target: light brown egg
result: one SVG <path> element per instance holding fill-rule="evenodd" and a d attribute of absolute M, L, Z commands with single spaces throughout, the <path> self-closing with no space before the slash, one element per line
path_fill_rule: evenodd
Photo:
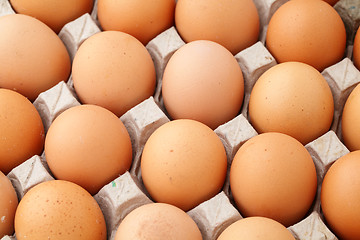
<path fill-rule="evenodd" d="M 221 1 L 213 0 L 178 0 L 175 10 L 175 25 L 180 35 L 185 42 L 189 42 L 197 40 L 210 40 L 218 43 L 222 45 L 235 55 L 242 50 L 254 44 L 259 39 L 259 16 L 253 0 L 240 0 L 236 1 L 230 0 Z"/>
<path fill-rule="evenodd" d="M 172 205 L 164 203 L 150 203 L 137 208 L 128 214 L 120 224 L 115 235 L 115 240 L 181 240 L 185 239 L 194 240 L 203 240 L 199 229 L 193 219 L 182 210 Z"/>
<path fill-rule="evenodd" d="M 70 74 L 70 58 L 65 46 L 58 36 L 46 25 L 40 21 L 30 16 L 18 14 L 10 14 L 0 18 L 0 66 L 4 66 L 0 70 L 0 87 L 14 90 L 19 92 L 25 96 L 31 101 L 35 100 L 39 93 L 45 91 L 54 86 L 61 81 L 67 81 Z"/>
<path fill-rule="evenodd" d="M 106 240 L 107 235 L 105 221 L 104 217 L 99 206 L 95 200 L 86 190 L 75 184 L 67 181 L 59 180 L 53 180 L 38 184 L 27 192 L 21 200 L 18 206 L 15 217 L 15 226 L 16 238 L 19 240 L 39 240 L 43 239 L 60 240 L 67 240 L 71 239 L 82 240 Z"/>
<path fill-rule="evenodd" d="M 73 63 L 72 75 L 74 83 L 75 90 L 82 103 L 99 105 L 108 109 L 120 117 L 127 111 L 139 103 L 153 95 L 156 83 L 156 77 L 154 64 L 149 53 L 146 49 L 137 39 L 126 33 L 115 31 L 106 31 L 94 35 L 86 40 L 80 47 L 75 56 Z"/>
<path fill-rule="evenodd" d="M 342 116 L 342 121 L 341 125 L 342 135 L 343 140 L 347 148 L 351 151 L 360 150 L 360 138 L 359 134 L 360 128 L 359 124 L 360 118 L 360 110 L 359 112 L 360 104 L 360 85 L 357 85 L 350 94 L 344 106 Z"/>
<path fill-rule="evenodd" d="M 43 0 L 39 1 L 35 0 L 9 0 L 12 7 L 16 12 L 34 17 L 43 22 L 47 25 L 57 33 L 59 33 L 62 28 L 65 24 L 70 22 L 74 20 L 82 15 L 86 13 L 90 13 L 93 7 L 94 1 L 92 0 L 76 0 L 78 1 L 70 0 Z"/>
<path fill-rule="evenodd" d="M 224 46 L 235 55 L 242 50 L 252 45 L 258 40 L 259 34 L 259 16 L 255 5 L 252 0 L 239 0 L 235 1 L 231 0 L 224 0 L 220 1 L 216 0 L 178 0 L 175 11 L 175 24 L 178 31 L 183 40 L 186 42 L 197 40 L 209 40 L 214 41 Z"/>
<path fill-rule="evenodd" d="M 0 226 L 0 238 L 1 238 L 6 235 L 12 235 L 14 232 L 14 220 L 15 214 L 18 204 L 18 199 L 14 188 L 9 179 L 0 171 Z"/>
<path fill-rule="evenodd" d="M 354 64 L 360 71 L 360 27 L 359 27 L 356 34 L 354 41 L 353 50 L 353 58 Z"/>
<path fill-rule="evenodd" d="M 236 154 L 233 160 L 230 171 L 230 185 L 233 196 L 240 213 L 245 217 L 256 216 L 261 216 L 273 219 L 288 227 L 298 222 L 305 216 L 312 204 L 317 190 L 317 178 L 315 166 L 309 153 L 301 143 L 295 139 L 285 134 L 272 132 L 261 134 L 252 138 L 243 144 Z"/>
<path fill-rule="evenodd" d="M 316 69 L 307 64 L 296 62 L 286 62 L 275 66 L 266 71 L 256 82 L 251 92 L 249 104 L 249 114 L 251 123 L 258 132 L 281 132 L 289 135 L 295 138 L 305 145 L 319 137 L 328 131 L 331 125 L 333 119 L 334 107 L 333 97 L 330 88 L 325 79 Z"/>
<path fill-rule="evenodd" d="M 234 118 L 239 112 L 242 105 L 244 93 L 244 82 L 242 72 L 240 67 L 233 55 L 224 47 L 214 42 L 206 40 L 198 40 L 187 44 L 176 51 L 169 61 L 164 71 L 163 79 L 162 92 L 165 107 L 172 119 L 191 119 L 199 121 L 214 129 L 220 125 Z"/>
<path fill-rule="evenodd" d="M 126 0 L 98 0 L 98 19 L 103 30 L 113 30 L 125 32 L 135 37 L 145 45 L 159 34 L 174 25 L 175 0 L 154 0 L 150 1 L 134 0 L 130 1 Z"/>
<path fill-rule="evenodd" d="M 197 121 L 193 120 L 182 119 L 169 122 L 161 126 L 153 133 L 145 144 L 141 159 L 141 169 L 142 177 L 145 187 L 156 202 L 168 203 L 176 206 L 185 211 L 189 210 L 206 200 L 216 195 L 221 189 L 224 183 L 226 175 L 227 163 L 225 150 L 219 137 L 207 126 Z"/>
<path fill-rule="evenodd" d="M 51 125 L 46 136 L 45 143 L 45 154 L 47 162 L 52 172 L 57 179 L 67 180 L 78 184 L 90 192 L 92 195 L 97 193 L 102 187 L 130 168 L 132 161 L 132 149 L 130 137 L 125 127 L 119 118 L 108 110 L 104 108 L 94 105 L 80 105 L 69 109 L 59 115 Z"/>
<path fill-rule="evenodd" d="M 297 61 L 306 63 L 321 71 L 330 66 L 338 62 L 344 57 L 346 44 L 346 33 L 344 24 L 340 16 L 333 7 L 321 0 L 291 0 L 280 7 L 274 14 L 269 22 L 266 39 L 266 47 L 279 63 L 290 61 Z"/>
<path fill-rule="evenodd" d="M 40 155 L 42 152 L 44 144 L 44 127 L 39 114 L 33 104 L 25 97 L 14 91 L 6 89 L 0 89 L 0 159 L 0 170 L 5 174 L 9 173 L 12 169 L 25 161 L 35 155 Z"/>
<path fill-rule="evenodd" d="M 321 206 L 327 223 L 330 228 L 337 236 L 340 240 L 353 240 L 360 239 L 360 222 L 358 221 L 360 213 L 360 178 L 359 174 L 360 168 L 360 151 L 354 151 L 338 159 L 330 168 L 326 174 L 323 181 L 321 191 Z"/>
<path fill-rule="evenodd" d="M 296 240 L 288 229 L 278 222 L 269 218 L 261 217 L 248 217 L 237 221 L 233 223 L 229 226 L 222 232 L 217 240 L 232 240 L 236 239 L 257 240 Z"/>

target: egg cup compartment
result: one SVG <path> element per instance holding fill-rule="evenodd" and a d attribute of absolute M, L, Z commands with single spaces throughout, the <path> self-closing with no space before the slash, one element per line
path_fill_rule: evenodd
<path fill-rule="evenodd" d="M 360 2 L 356 0 L 342 0 L 340 1 L 334 5 L 335 10 L 338 12 L 342 19 L 345 25 L 347 36 L 347 45 L 348 45 L 347 49 L 346 56 L 351 59 L 353 46 L 353 41 L 357 30 L 360 25 L 360 13 L 359 15 Z"/>
<path fill-rule="evenodd" d="M 153 59 L 155 66 L 157 78 L 157 86 L 154 95 L 131 109 L 120 118 L 126 127 L 130 135 L 133 148 L 133 161 L 131 169 L 106 185 L 94 196 L 103 211 L 106 221 L 109 240 L 113 238 L 117 227 L 123 218 L 132 210 L 144 204 L 152 202 L 142 183 L 140 165 L 141 153 L 148 138 L 157 128 L 169 121 L 161 96 L 162 75 L 168 61 L 174 52 L 185 44 L 177 32 L 175 27 L 171 27 L 150 41 L 146 47 Z M 297 240 L 305 239 L 314 240 L 327 239 L 336 240 L 336 236 L 327 228 L 321 211 L 320 200 L 320 192 L 322 180 L 326 172 L 333 162 L 350 151 L 341 143 L 341 116 L 343 107 L 347 98 L 352 90 L 360 81 L 360 72 L 354 66 L 351 60 L 352 42 L 348 41 L 346 57 L 338 63 L 325 69 L 322 74 L 328 82 L 333 94 L 335 106 L 334 119 L 331 129 L 325 134 L 305 146 L 309 152 L 315 164 L 318 178 L 318 185 L 316 197 L 308 215 L 302 220 L 288 228 Z M 241 67 L 244 78 L 244 99 L 242 108 L 238 116 L 214 130 L 221 140 L 226 150 L 228 161 L 228 169 L 237 150 L 249 139 L 258 134 L 251 125 L 248 113 L 248 106 L 251 90 L 260 75 L 277 63 L 265 46 L 265 40 L 267 24 L 275 11 L 288 0 L 254 0 L 259 12 L 261 28 L 259 40 L 256 44 L 238 53 L 235 57 Z M 221 192 L 187 212 L 197 224 L 205 240 L 215 240 L 226 227 L 242 217 L 232 201 L 229 179 L 229 173 Z M 52 88 L 40 94 L 33 103 L 42 118 L 46 132 L 54 119 L 62 112 L 69 108 L 80 104 L 73 87 L 71 75 L 67 83 L 61 82 Z M 44 154 L 40 156 L 34 156 L 12 170 L 8 175 L 17 192 L 19 199 L 32 187 L 39 183 L 54 179 L 47 165 Z M 97 22 L 96 1 L 95 6 L 91 14 L 86 14 L 64 26 L 59 35 L 66 46 L 72 59 L 82 42 L 92 35 L 101 31 Z M 354 0 L 341 0 L 335 7 L 342 17 L 346 26 L 348 37 L 353 36 L 360 23 L 359 18 L 359 3 Z M 0 16 L 14 13 L 8 0 L 0 0 Z M 15 236 L 6 236 L 1 240 L 16 239 Z M 355 5 L 355 11 L 349 4 Z"/>
<path fill-rule="evenodd" d="M 89 37 L 101 31 L 98 25 L 90 14 L 85 14 L 71 22 L 67 23 L 61 30 L 58 35 L 65 45 L 69 53 L 71 61 L 73 61 L 75 54 L 82 43 L 85 40 Z"/>
<path fill-rule="evenodd" d="M 152 202 L 144 192 L 144 188 L 136 177 L 128 172 L 126 172 L 108 184 L 103 187 L 94 197 L 98 203 L 103 213 L 106 220 L 106 224 L 108 233 L 108 239 L 114 239 L 117 228 L 126 215 L 136 208 L 141 206 Z"/>
<path fill-rule="evenodd" d="M 354 88 L 360 81 L 360 73 L 358 69 L 354 65 L 352 61 L 347 57 L 339 62 L 325 69 L 322 74 L 327 81 L 331 89 L 334 100 L 334 115 L 331 130 L 335 131 L 337 135 L 341 140 L 341 117 L 343 108 L 348 97 L 351 92 Z"/>
<path fill-rule="evenodd" d="M 10 2 L 7 0 L 1 0 L 0 3 L 0 16 L 2 16 L 10 14 L 15 14 L 15 12 L 12 8 Z"/>
<path fill-rule="evenodd" d="M 7 176 L 10 180 L 14 187 L 18 196 L 18 199 L 22 199 L 22 198 L 27 192 L 29 190 L 34 186 L 42 182 L 54 180 L 53 176 L 50 174 L 50 170 L 46 167 L 46 163 L 39 155 L 35 155 L 18 166 L 12 169 Z"/>

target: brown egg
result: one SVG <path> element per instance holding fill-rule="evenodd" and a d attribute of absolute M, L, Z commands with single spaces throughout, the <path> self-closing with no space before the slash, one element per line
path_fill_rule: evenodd
<path fill-rule="evenodd" d="M 341 125 L 342 135 L 343 140 L 347 148 L 351 151 L 360 150 L 360 138 L 359 134 L 360 128 L 359 124 L 360 118 L 360 114 L 359 110 L 360 106 L 360 85 L 357 85 L 350 94 L 344 106 L 342 116 L 342 121 Z"/>
<path fill-rule="evenodd" d="M 240 0 L 236 1 L 230 0 L 221 1 L 213 0 L 178 0 L 175 11 L 175 25 L 180 35 L 185 42 L 190 42 L 196 40 L 210 40 L 218 43 L 222 45 L 235 55 L 242 50 L 254 44 L 259 39 L 259 16 L 253 0 Z"/>
<path fill-rule="evenodd" d="M 43 239 L 60 240 L 67 240 L 71 239 L 82 240 L 106 240 L 107 235 L 106 230 L 105 220 L 100 208 L 95 200 L 86 190 L 75 184 L 67 181 L 59 180 L 54 180 L 41 183 L 30 189 L 23 197 L 18 206 L 15 217 L 15 226 L 16 238 L 19 240 L 39 240 Z"/>
<path fill-rule="evenodd" d="M 210 128 L 203 124 L 194 120 L 190 120 L 183 119 L 169 122 L 161 126 L 153 133 L 145 144 L 141 159 L 141 171 L 144 184 L 153 199 L 158 202 L 168 203 L 176 206 L 186 211 L 209 199 L 217 194 L 221 189 L 225 180 L 227 166 L 227 162 L 225 150 L 219 137 Z"/>
<path fill-rule="evenodd" d="M 96 193 L 105 185 L 130 168 L 132 161 L 132 149 L 130 137 L 125 127 L 119 118 L 109 111 L 101 107 L 93 105 L 82 105 L 73 107 L 60 114 L 50 126 L 45 141 L 45 154 L 47 162 L 52 172 L 57 179 L 67 180 L 78 184 L 90 192 L 92 195 Z"/>
<path fill-rule="evenodd" d="M 259 34 L 259 16 L 255 5 L 252 0 L 239 0 L 235 1 L 231 0 L 224 0 L 220 1 L 216 0 L 178 0 L 175 11 L 175 24 L 178 31 L 183 40 L 186 42 L 197 40 L 209 40 L 214 41 L 224 46 L 235 55 L 242 50 L 252 45 L 258 40 Z"/>
<path fill-rule="evenodd" d="M 75 56 L 73 63 L 72 75 L 76 92 L 82 103 L 99 105 L 108 109 L 120 117 L 127 111 L 139 103 L 153 95 L 156 83 L 156 77 L 154 64 L 149 53 L 146 49 L 137 39 L 126 33 L 114 31 L 106 31 L 94 35 L 86 40 L 80 47 Z"/>
<path fill-rule="evenodd" d="M 243 144 L 236 154 L 233 160 L 230 171 L 230 185 L 233 196 L 237 206 L 241 214 L 246 217 L 255 216 L 261 216 L 273 219 L 288 227 L 298 222 L 305 216 L 312 204 L 317 190 L 317 178 L 315 166 L 309 153 L 301 143 L 295 139 L 285 134 L 272 132 L 261 134 L 252 138 Z"/>
<path fill-rule="evenodd" d="M 232 240 L 236 239 L 257 240 L 295 240 L 291 232 L 278 222 L 269 218 L 261 217 L 248 217 L 237 221 L 233 223 L 229 226 L 222 232 L 217 240 Z"/>
<path fill-rule="evenodd" d="M 357 68 L 358 69 L 360 70 L 360 27 L 359 27 L 356 34 L 354 41 L 353 52 L 353 58 L 354 64 Z"/>
<path fill-rule="evenodd" d="M 206 40 L 198 40 L 187 44 L 176 51 L 169 61 L 165 68 L 163 78 L 162 93 L 165 107 L 171 118 L 176 119 L 186 118 L 199 121 L 214 129 L 220 125 L 234 118 L 239 112 L 242 105 L 244 92 L 244 82 L 242 72 L 240 67 L 233 55 L 224 47 L 214 42 Z"/>
<path fill-rule="evenodd" d="M 340 61 L 343 57 L 345 53 L 346 41 L 346 33 L 344 23 L 339 15 L 333 7 L 321 0 L 291 0 L 280 7 L 274 14 L 269 22 L 266 39 L 266 46 L 271 53 L 279 63 L 290 61 L 297 61 L 306 63 L 311 65 L 320 71 Z"/>
<path fill-rule="evenodd" d="M 115 235 L 115 240 L 181 240 L 185 239 L 198 240 L 203 240 L 199 229 L 193 219 L 182 210 L 172 205 L 164 203 L 150 203 L 137 208 L 128 214 L 120 224 Z"/>
<path fill-rule="evenodd" d="M 360 210 L 360 178 L 359 174 L 360 168 L 360 151 L 354 151 L 338 159 L 329 169 L 324 178 L 321 191 L 321 206 L 327 223 L 331 230 L 336 234 L 339 239 L 346 240 L 353 240 L 360 239 L 360 224 L 359 220 Z"/>
<path fill-rule="evenodd" d="M 71 0 L 43 0 L 39 1 L 35 0 L 9 0 L 12 7 L 16 12 L 34 17 L 43 22 L 47 25 L 57 33 L 59 33 L 63 26 L 67 23 L 74 20 L 82 15 L 91 11 L 94 3 L 93 0 L 79 0 L 75 1 Z"/>
<path fill-rule="evenodd" d="M 44 144 L 44 127 L 39 114 L 33 104 L 26 98 L 20 94 L 14 91 L 6 89 L 0 89 L 0 157 L 0 170 L 5 174 L 9 173 L 12 169 L 25 161 L 35 155 L 40 155 L 42 152 Z"/>
<path fill-rule="evenodd" d="M 0 18 L 0 66 L 4 66 L 0 70 L 0 87 L 14 90 L 19 92 L 31 101 L 35 100 L 38 94 L 54 86 L 61 81 L 67 81 L 70 71 L 70 58 L 65 46 L 58 36 L 46 25 L 40 21 L 32 17 L 19 14 L 10 14 Z"/>
<path fill-rule="evenodd" d="M 98 0 L 98 19 L 103 30 L 113 30 L 125 32 L 135 37 L 145 45 L 159 34 L 172 26 L 174 22 L 175 0 L 154 0 L 150 1 L 134 0 L 130 1 L 124 0 Z"/>
<path fill-rule="evenodd" d="M 307 64 L 296 62 L 286 62 L 275 66 L 266 71 L 256 82 L 251 92 L 249 104 L 249 114 L 251 123 L 258 132 L 281 132 L 289 135 L 295 138 L 305 145 L 319 137 L 328 131 L 331 125 L 333 119 L 334 107 L 333 97 L 330 88 L 325 79 L 316 69 Z"/>
<path fill-rule="evenodd" d="M 9 179 L 0 171 L 0 206 L 0 240 L 3 236 L 8 235 L 12 235 L 14 232 L 14 220 L 15 214 L 18 204 L 18 199 L 14 188 Z"/>

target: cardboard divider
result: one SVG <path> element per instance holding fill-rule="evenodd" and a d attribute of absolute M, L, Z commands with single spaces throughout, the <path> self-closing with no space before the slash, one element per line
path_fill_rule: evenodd
<path fill-rule="evenodd" d="M 124 124 L 128 131 L 131 139 L 133 151 L 133 162 L 130 171 L 133 174 L 141 181 L 140 161 L 142 152 L 145 144 L 147 140 L 154 131 L 169 120 L 156 104 L 153 97 L 149 98 L 131 109 L 122 116 L 121 115 L 120 119 Z"/>
<path fill-rule="evenodd" d="M 341 120 L 342 110 L 349 95 L 354 88 L 360 81 L 360 72 L 354 65 L 352 61 L 348 58 L 344 58 L 342 61 L 327 68 L 321 73 L 327 81 L 331 89 L 333 95 L 334 101 L 334 115 L 331 130 L 333 130 L 338 136 L 341 140 Z"/>
<path fill-rule="evenodd" d="M 162 84 L 162 79 L 164 70 L 169 60 L 175 51 L 185 44 L 176 30 L 175 27 L 172 27 L 160 34 L 148 43 L 146 47 L 152 58 L 155 66 L 157 84 L 154 96 L 155 101 L 160 107 L 165 113 L 166 111 L 163 101 L 161 92 Z"/>
<path fill-rule="evenodd" d="M 152 202 L 144 193 L 142 190 L 143 188 L 137 178 L 128 172 L 125 172 L 124 174 L 117 178 L 113 181 L 103 187 L 94 197 L 98 203 L 103 213 L 106 220 L 108 235 L 109 239 L 113 239 L 115 233 L 118 226 L 128 213 L 138 207 Z"/>
<path fill-rule="evenodd" d="M 0 17 L 6 15 L 10 14 L 14 14 L 15 13 L 11 6 L 11 5 L 8 0 L 0 0 Z"/>
<path fill-rule="evenodd" d="M 67 24 L 63 27 L 58 35 L 65 45 L 70 55 L 71 61 L 73 61 L 75 55 L 78 49 L 84 40 L 97 33 L 102 32 L 98 26 L 93 18 L 87 13 L 75 20 Z"/>

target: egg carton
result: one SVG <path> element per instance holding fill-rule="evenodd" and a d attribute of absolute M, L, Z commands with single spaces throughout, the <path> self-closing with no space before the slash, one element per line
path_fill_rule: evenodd
<path fill-rule="evenodd" d="M 148 138 L 156 129 L 170 120 L 166 112 L 161 95 L 162 75 L 167 62 L 175 51 L 185 44 L 173 26 L 150 41 L 146 46 L 154 62 L 157 76 L 157 86 L 154 95 L 131 109 L 120 118 L 130 134 L 133 150 L 133 163 L 129 170 L 103 187 L 94 197 L 98 203 L 105 217 L 108 234 L 108 239 L 114 239 L 114 235 L 119 224 L 129 212 L 142 205 L 153 202 L 142 182 L 140 163 L 142 151 Z M 351 62 L 352 42 L 349 40 L 345 58 L 341 61 L 325 69 L 322 73 L 330 86 L 334 99 L 334 119 L 330 130 L 324 135 L 304 146 L 309 152 L 315 164 L 318 178 L 318 185 L 316 197 L 313 204 L 308 213 L 302 220 L 288 228 L 296 239 L 320 240 L 325 239 L 336 240 L 337 238 L 326 225 L 320 206 L 320 193 L 322 180 L 326 172 L 333 162 L 350 151 L 342 144 L 341 131 L 341 116 L 343 107 L 347 98 L 352 90 L 360 81 L 360 73 Z M 265 41 L 267 25 L 274 12 L 288 0 L 253 0 L 259 12 L 261 29 L 259 40 L 256 44 L 238 53 L 235 57 L 242 70 L 244 78 L 244 99 L 243 106 L 238 116 L 214 130 L 221 140 L 226 150 L 228 163 L 228 172 L 234 155 L 244 142 L 258 134 L 249 122 L 248 105 L 251 90 L 260 75 L 273 66 L 277 64 L 274 58 L 265 47 Z M 229 173 L 221 192 L 187 212 L 197 224 L 202 234 L 204 240 L 215 240 L 225 228 L 242 217 L 234 204 L 229 183 Z M 40 94 L 33 103 L 40 115 L 44 124 L 45 132 L 57 116 L 67 109 L 81 104 L 73 87 L 72 77 L 66 82 L 61 82 L 50 89 Z M 43 154 L 34 156 L 12 170 L 7 176 L 11 181 L 20 199 L 34 186 L 42 182 L 54 179 Z M 84 40 L 101 30 L 97 17 L 96 0 L 94 10 L 89 14 L 85 14 L 77 19 L 65 25 L 59 34 L 67 49 L 72 60 L 77 50 Z M 346 26 L 348 40 L 353 38 L 360 23 L 360 3 L 356 0 L 342 0 L 334 6 L 341 16 Z M 0 0 L 0 16 L 15 13 L 7 0 Z M 13 236 L 5 236 L 0 240 L 17 239 Z"/>

